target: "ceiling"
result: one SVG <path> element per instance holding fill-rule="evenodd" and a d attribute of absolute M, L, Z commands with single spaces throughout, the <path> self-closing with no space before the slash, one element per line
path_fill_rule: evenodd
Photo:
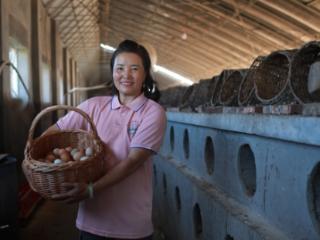
<path fill-rule="evenodd" d="M 176 72 L 196 82 L 202 79 L 207 79 L 219 74 L 223 69 L 248 68 L 257 56 L 266 55 L 276 50 L 298 48 L 308 41 L 320 39 L 320 0 L 213 0 L 209 1 L 201 0 L 69 0 L 42 0 L 43 4 L 47 10 L 50 17 L 55 19 L 64 45 L 69 48 L 71 53 L 84 68 L 90 60 L 100 66 L 104 75 L 108 75 L 110 54 L 99 48 L 100 42 L 115 47 L 124 39 L 132 39 L 144 44 L 151 54 L 153 62 Z M 181 83 L 156 74 L 161 89 Z"/>

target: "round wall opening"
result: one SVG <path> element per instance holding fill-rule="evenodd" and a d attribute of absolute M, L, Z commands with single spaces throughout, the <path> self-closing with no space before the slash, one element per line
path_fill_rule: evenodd
<path fill-rule="evenodd" d="M 308 197 L 309 207 L 313 223 L 317 229 L 318 233 L 320 233 L 320 163 L 318 163 L 313 169 L 308 182 Z"/>
<path fill-rule="evenodd" d="M 163 179 L 163 193 L 166 194 L 167 192 L 167 183 L 166 176 L 163 172 L 162 181 Z"/>
<path fill-rule="evenodd" d="M 200 238 L 202 234 L 203 230 L 202 222 L 202 218 L 200 208 L 198 203 L 196 203 L 193 208 L 193 223 L 195 236 L 196 238 Z"/>
<path fill-rule="evenodd" d="M 174 129 L 172 125 L 170 128 L 170 144 L 171 152 L 175 151 L 174 150 Z"/>
<path fill-rule="evenodd" d="M 234 240 L 234 239 L 231 235 L 227 234 L 225 238 L 225 240 Z"/>
<path fill-rule="evenodd" d="M 240 147 L 238 154 L 239 175 L 245 190 L 247 196 L 252 196 L 255 194 L 256 190 L 256 171 L 255 158 L 253 153 L 249 145 L 245 144 Z"/>
<path fill-rule="evenodd" d="M 189 140 L 188 131 L 186 128 L 184 131 L 183 142 L 183 146 L 185 158 L 188 159 L 189 157 Z"/>
<path fill-rule="evenodd" d="M 175 197 L 176 207 L 178 211 L 181 209 L 181 204 L 180 191 L 178 187 L 175 187 Z"/>
<path fill-rule="evenodd" d="M 213 172 L 214 170 L 214 155 L 215 155 L 213 142 L 211 137 L 207 136 L 206 138 L 205 149 L 205 160 L 207 171 L 207 172 L 210 176 Z"/>

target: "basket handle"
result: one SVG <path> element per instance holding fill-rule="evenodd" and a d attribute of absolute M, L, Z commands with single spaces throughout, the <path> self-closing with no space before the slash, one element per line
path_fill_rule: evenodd
<path fill-rule="evenodd" d="M 27 145 L 26 149 L 30 149 L 29 148 L 33 142 L 33 138 L 34 132 L 36 125 L 40 119 L 42 117 L 46 114 L 53 111 L 59 110 L 63 110 L 74 111 L 78 113 L 84 117 L 89 123 L 91 127 L 93 136 L 95 139 L 100 141 L 100 139 L 98 136 L 96 128 L 90 117 L 89 117 L 87 113 L 86 113 L 80 109 L 75 107 L 64 105 L 54 105 L 56 106 L 51 106 L 44 109 L 36 116 L 32 122 L 31 127 L 30 127 L 28 136 Z"/>

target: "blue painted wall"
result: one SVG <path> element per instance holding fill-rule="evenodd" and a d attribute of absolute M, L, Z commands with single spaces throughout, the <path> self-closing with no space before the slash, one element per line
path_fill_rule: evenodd
<path fill-rule="evenodd" d="M 318 167 L 320 160 L 320 117 L 288 116 L 257 114 L 214 114 L 167 112 L 168 118 L 168 123 L 164 142 L 161 150 L 154 160 L 154 221 L 157 228 L 164 232 L 168 239 L 249 240 L 268 239 L 313 240 L 320 239 L 320 171 Z"/>

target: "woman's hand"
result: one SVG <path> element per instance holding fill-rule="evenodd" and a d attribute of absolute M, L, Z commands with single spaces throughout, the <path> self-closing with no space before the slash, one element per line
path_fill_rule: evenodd
<path fill-rule="evenodd" d="M 89 184 L 83 183 L 62 183 L 61 186 L 64 187 L 68 190 L 66 193 L 56 194 L 52 196 L 52 200 L 55 200 L 62 201 L 69 204 L 70 203 L 76 203 L 88 198 L 89 198 L 88 185 Z"/>

